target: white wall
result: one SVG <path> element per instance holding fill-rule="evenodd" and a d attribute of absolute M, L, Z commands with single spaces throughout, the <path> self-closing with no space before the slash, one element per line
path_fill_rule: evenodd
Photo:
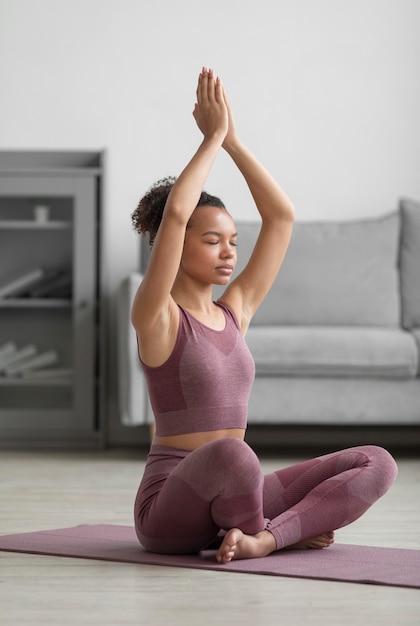
<path fill-rule="evenodd" d="M 196 79 L 202 64 L 212 67 L 222 76 L 232 103 L 240 133 L 285 187 L 295 203 L 298 219 L 339 219 L 380 214 L 394 208 L 401 194 L 420 199 L 420 39 L 418 35 L 420 4 L 417 0 L 313 0 L 213 0 L 209 3 L 187 0 L 0 0 L 0 149 L 50 148 L 55 149 L 108 149 L 107 191 L 104 240 L 107 262 L 106 279 L 110 302 L 110 413 L 114 440 L 121 435 L 116 416 L 114 292 L 122 277 L 137 265 L 138 241 L 131 229 L 130 215 L 142 193 L 159 177 L 179 172 L 201 138 L 192 117 Z M 228 159 L 221 153 L 206 188 L 223 198 L 234 216 L 252 219 L 254 212 L 248 193 Z"/>

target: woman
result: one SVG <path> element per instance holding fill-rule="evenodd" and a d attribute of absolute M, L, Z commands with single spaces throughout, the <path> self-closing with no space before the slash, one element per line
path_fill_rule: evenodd
<path fill-rule="evenodd" d="M 217 544 L 217 560 L 223 564 L 233 559 L 260 557 L 285 548 L 326 548 L 334 541 L 334 530 L 355 520 L 389 489 L 396 476 L 396 463 L 386 451 L 374 446 L 364 446 L 326 455 L 264 476 L 257 457 L 244 441 L 248 399 L 254 376 L 254 363 L 243 339 L 252 317 L 270 288 L 280 268 L 291 237 L 294 213 L 291 201 L 268 172 L 238 138 L 231 110 L 221 80 L 204 67 L 199 77 L 193 115 L 204 139 L 178 178 L 160 181 L 144 196 L 132 217 L 137 232 L 150 234 L 151 253 L 148 268 L 133 303 L 132 322 L 137 333 L 138 347 L 156 420 L 156 430 L 135 504 L 135 526 L 139 540 L 146 550 L 163 553 L 192 553 Z M 222 147 L 231 157 L 247 183 L 263 223 L 252 255 L 243 271 L 230 283 L 236 260 L 237 237 L 234 222 L 219 199 L 202 191 L 216 156 Z M 212 285 L 227 285 L 217 303 L 212 298 Z"/>

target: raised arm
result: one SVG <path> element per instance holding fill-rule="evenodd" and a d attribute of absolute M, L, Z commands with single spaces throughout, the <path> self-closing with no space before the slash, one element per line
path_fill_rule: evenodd
<path fill-rule="evenodd" d="M 268 171 L 241 141 L 237 135 L 230 105 L 224 92 L 229 118 L 229 129 L 222 146 L 233 160 L 244 177 L 260 214 L 262 221 L 261 230 L 252 254 L 246 266 L 241 273 L 227 288 L 221 300 L 227 302 L 235 311 L 240 319 L 243 332 L 247 329 L 252 317 L 271 287 L 278 273 L 286 253 L 291 237 L 294 218 L 294 206 L 284 191 Z"/>
<path fill-rule="evenodd" d="M 132 310 L 132 322 L 137 332 L 142 357 L 152 354 L 169 352 L 165 344 L 166 338 L 170 335 L 176 308 L 171 296 L 171 291 L 179 269 L 187 224 L 198 202 L 204 185 L 217 154 L 223 143 L 228 127 L 228 115 L 223 96 L 223 89 L 220 79 L 215 79 L 212 72 L 203 68 L 198 80 L 197 93 L 197 101 L 194 111 L 194 116 L 199 127 L 203 134 L 203 139 L 195 154 L 177 179 L 170 192 L 166 202 L 162 218 L 152 249 L 146 273 L 135 297 Z"/>

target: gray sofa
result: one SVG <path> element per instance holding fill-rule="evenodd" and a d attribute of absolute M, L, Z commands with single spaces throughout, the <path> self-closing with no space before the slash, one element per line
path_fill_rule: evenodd
<path fill-rule="evenodd" d="M 340 222 L 296 223 L 288 253 L 276 282 L 254 318 L 246 338 L 256 364 L 256 377 L 249 403 L 249 431 L 255 424 L 266 427 L 296 427 L 305 433 L 321 429 L 322 437 L 331 429 L 358 429 L 358 442 L 362 427 L 390 427 L 400 443 L 413 444 L 415 436 L 420 440 L 420 205 L 412 200 L 401 199 L 398 209 L 381 217 Z M 135 336 L 129 322 L 129 313 L 133 296 L 141 278 L 141 273 L 134 272 L 121 285 L 119 304 L 120 413 L 123 425 L 153 424 L 153 417 L 137 356 Z M 258 223 L 238 223 L 238 272 L 248 257 L 258 232 Z M 402 441 L 400 435 L 405 432 L 407 441 Z"/>

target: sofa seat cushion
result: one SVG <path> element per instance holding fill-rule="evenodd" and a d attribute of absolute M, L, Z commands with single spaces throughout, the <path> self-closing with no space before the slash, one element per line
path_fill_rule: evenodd
<path fill-rule="evenodd" d="M 246 336 L 247 343 L 255 360 L 257 375 L 265 375 L 349 377 L 361 377 L 411 379 L 418 375 L 418 349 L 416 340 L 412 334 L 404 330 L 388 328 L 350 327 L 331 327 L 255 326 L 251 325 Z"/>

